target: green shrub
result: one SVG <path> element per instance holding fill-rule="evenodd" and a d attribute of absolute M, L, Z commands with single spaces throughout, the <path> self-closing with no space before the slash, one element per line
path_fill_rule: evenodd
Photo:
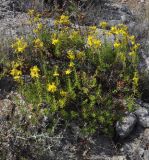
<path fill-rule="evenodd" d="M 104 37 L 104 41 L 100 40 L 98 36 L 98 27 L 94 26 L 86 27 L 86 29 L 76 28 L 70 21 L 68 16 L 62 15 L 55 20 L 55 24 L 53 28 L 49 28 L 45 25 L 41 23 L 40 14 L 35 14 L 33 10 L 29 11 L 31 25 L 34 25 L 33 36 L 28 37 L 28 39 L 23 38 L 17 38 L 12 45 L 13 51 L 13 60 L 11 63 L 10 74 L 18 84 L 18 91 L 24 96 L 27 103 L 32 105 L 29 117 L 33 123 L 39 123 L 40 117 L 45 115 L 53 118 L 52 119 L 51 128 L 59 116 L 63 121 L 63 125 L 67 122 L 74 121 L 77 123 L 84 133 L 93 133 L 98 130 L 105 133 L 112 133 L 114 124 L 115 122 L 123 117 L 127 111 L 133 111 L 135 100 L 139 95 L 138 89 L 139 75 L 137 67 L 139 61 L 137 51 L 140 45 L 135 42 L 135 37 L 129 34 L 126 25 L 120 24 L 107 30 L 107 23 L 105 22 L 100 23 L 99 27 L 103 29 Z M 108 36 L 114 35 L 115 39 L 113 43 L 108 42 Z M 46 103 L 46 107 L 42 105 Z M 25 81 L 29 78 L 28 82 Z"/>

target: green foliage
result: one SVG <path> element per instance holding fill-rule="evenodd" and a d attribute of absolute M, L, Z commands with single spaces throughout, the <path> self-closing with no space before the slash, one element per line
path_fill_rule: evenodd
<path fill-rule="evenodd" d="M 51 29 L 41 23 L 39 15 L 35 15 L 34 11 L 29 12 L 31 24 L 33 23 L 36 27 L 34 31 L 34 36 L 29 38 L 28 42 L 22 38 L 16 40 L 12 46 L 14 50 L 14 59 L 10 69 L 11 69 L 10 74 L 18 83 L 20 91 L 28 104 L 32 104 L 33 114 L 31 119 L 33 123 L 38 123 L 39 116 L 44 115 L 52 117 L 53 125 L 58 117 L 64 120 L 64 122 L 73 121 L 77 122 L 83 133 L 92 134 L 96 131 L 99 130 L 106 133 L 112 133 L 114 123 L 119 120 L 124 116 L 126 111 L 132 111 L 134 108 L 135 98 L 139 96 L 138 88 L 139 78 L 139 74 L 137 69 L 138 63 L 138 59 L 137 50 L 139 46 L 135 41 L 135 38 L 129 34 L 126 26 L 121 24 L 112 28 L 107 32 L 104 22 L 105 34 L 105 38 L 114 34 L 115 39 L 114 43 L 103 41 L 98 38 L 97 26 L 93 26 L 89 27 L 85 30 L 73 26 L 70 21 L 68 16 L 62 15 L 55 20 L 55 26 Z M 31 77 L 28 83 L 22 79 L 22 75 Z M 47 103 L 47 107 L 43 109 L 40 104 Z"/>

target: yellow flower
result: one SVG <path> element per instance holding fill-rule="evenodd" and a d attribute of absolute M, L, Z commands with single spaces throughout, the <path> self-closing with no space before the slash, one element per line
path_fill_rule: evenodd
<path fill-rule="evenodd" d="M 94 39 L 94 47 L 97 48 L 101 46 L 101 41 L 96 39 L 95 41 Z"/>
<path fill-rule="evenodd" d="M 69 65 L 69 67 L 74 67 L 75 63 L 74 65 L 74 62 L 70 62 Z"/>
<path fill-rule="evenodd" d="M 136 52 L 134 51 L 130 52 L 129 53 L 129 54 L 131 57 L 135 57 L 136 56 Z"/>
<path fill-rule="evenodd" d="M 133 51 L 137 51 L 139 49 L 140 45 L 139 43 L 135 44 L 131 49 Z"/>
<path fill-rule="evenodd" d="M 21 77 L 22 73 L 22 71 L 15 68 L 13 68 L 10 72 L 11 75 L 13 76 L 14 80 L 19 81 Z"/>
<path fill-rule="evenodd" d="M 134 73 L 133 82 L 134 86 L 137 87 L 138 85 L 139 79 L 138 72 L 136 72 Z"/>
<path fill-rule="evenodd" d="M 69 37 L 71 40 L 75 40 L 79 38 L 80 36 L 78 31 L 73 31 Z"/>
<path fill-rule="evenodd" d="M 28 11 L 28 15 L 33 16 L 33 15 L 35 11 L 33 9 L 29 9 Z"/>
<path fill-rule="evenodd" d="M 93 45 L 93 40 L 94 40 L 92 36 L 88 36 L 87 43 L 90 47 L 91 46 Z"/>
<path fill-rule="evenodd" d="M 35 38 L 34 45 L 35 43 L 35 48 L 43 48 L 43 43 L 38 37 L 36 40 Z"/>
<path fill-rule="evenodd" d="M 21 76 L 15 76 L 13 77 L 15 81 L 20 81 L 21 80 Z"/>
<path fill-rule="evenodd" d="M 23 72 L 15 68 L 13 68 L 10 73 L 12 76 L 21 75 L 22 73 Z"/>
<path fill-rule="evenodd" d="M 95 38 L 95 37 L 92 36 L 88 36 L 87 43 L 90 47 L 92 47 L 97 48 L 101 46 L 101 41 L 100 40 Z"/>
<path fill-rule="evenodd" d="M 27 41 L 26 43 L 23 37 L 19 38 L 21 39 L 17 38 L 16 37 L 16 41 L 13 45 L 12 43 L 12 48 L 16 50 L 14 51 L 17 53 L 23 53 L 24 51 L 27 47 Z"/>
<path fill-rule="evenodd" d="M 39 78 L 39 73 L 40 71 L 38 67 L 37 66 L 33 66 L 30 70 L 30 74 L 32 78 Z"/>
<path fill-rule="evenodd" d="M 37 29 L 40 30 L 43 28 L 43 24 L 42 23 L 38 23 L 37 25 Z"/>
<path fill-rule="evenodd" d="M 69 75 L 71 72 L 70 68 L 69 70 L 68 68 L 65 72 L 66 75 Z"/>
<path fill-rule="evenodd" d="M 39 33 L 39 31 L 43 28 L 43 24 L 42 23 L 38 23 L 37 26 L 37 28 L 33 29 L 33 33 L 37 33 L 35 34 Z"/>
<path fill-rule="evenodd" d="M 112 26 L 110 30 L 111 33 L 114 34 L 119 34 L 118 28 L 116 26 Z"/>
<path fill-rule="evenodd" d="M 34 17 L 33 21 L 35 22 L 39 22 L 40 20 L 40 16 L 42 15 L 38 14 L 37 13 L 36 17 Z"/>
<path fill-rule="evenodd" d="M 84 57 L 85 56 L 84 52 L 80 51 L 76 54 L 77 59 L 80 59 Z"/>
<path fill-rule="evenodd" d="M 112 35 L 111 31 L 107 31 L 104 33 L 108 36 L 111 36 Z"/>
<path fill-rule="evenodd" d="M 118 32 L 118 34 L 120 34 L 125 37 L 129 35 L 128 34 L 125 30 L 121 29 L 119 29 Z"/>
<path fill-rule="evenodd" d="M 59 43 L 59 39 L 52 39 L 52 43 L 53 45 L 57 45 Z"/>
<path fill-rule="evenodd" d="M 49 82 L 47 89 L 49 92 L 53 93 L 57 91 L 57 87 L 53 81 L 51 84 Z"/>
<path fill-rule="evenodd" d="M 21 65 L 17 62 L 13 64 L 14 68 L 16 68 L 20 66 Z"/>
<path fill-rule="evenodd" d="M 89 28 L 90 34 L 94 33 L 92 34 L 96 33 L 97 29 L 97 27 L 95 26 L 90 26 Z"/>
<path fill-rule="evenodd" d="M 54 77 L 58 77 L 59 75 L 58 70 L 58 66 L 56 66 L 58 65 L 54 66 L 54 71 L 53 75 Z"/>
<path fill-rule="evenodd" d="M 66 97 L 67 95 L 67 91 L 66 93 L 63 89 L 62 91 L 61 89 L 60 94 L 62 97 Z"/>
<path fill-rule="evenodd" d="M 54 77 L 58 77 L 59 75 L 59 74 L 56 70 L 53 75 Z"/>
<path fill-rule="evenodd" d="M 61 25 L 69 25 L 70 24 L 69 17 L 70 16 L 61 15 L 59 19 L 54 21 L 55 26 L 56 25 L 60 24 Z"/>
<path fill-rule="evenodd" d="M 114 43 L 114 48 L 118 49 L 119 47 L 120 49 L 121 43 L 117 41 L 116 41 Z"/>
<path fill-rule="evenodd" d="M 33 33 L 37 34 L 38 32 L 39 34 L 39 30 L 37 29 L 33 29 Z"/>
<path fill-rule="evenodd" d="M 60 18 L 59 23 L 63 25 L 67 25 L 71 22 L 69 20 L 69 16 L 61 15 Z"/>
<path fill-rule="evenodd" d="M 17 59 L 19 60 L 15 62 L 16 61 L 12 61 L 12 67 L 15 68 L 21 67 L 23 65 L 23 61 L 21 59 Z"/>
<path fill-rule="evenodd" d="M 67 58 L 71 60 L 74 60 L 75 58 L 74 52 L 71 50 L 70 49 L 67 53 Z"/>
<path fill-rule="evenodd" d="M 126 25 L 122 24 L 118 24 L 118 27 L 122 30 L 126 32 L 128 31 L 128 27 Z"/>
<path fill-rule="evenodd" d="M 104 29 L 108 26 L 108 23 L 104 21 L 102 22 L 100 22 L 100 27 Z"/>
<path fill-rule="evenodd" d="M 120 54 L 120 58 L 122 62 L 125 62 L 126 61 L 126 57 L 125 53 L 118 53 Z"/>
<path fill-rule="evenodd" d="M 59 99 L 58 103 L 60 107 L 61 108 L 65 107 L 66 101 L 66 99 Z"/>
<path fill-rule="evenodd" d="M 128 37 L 132 44 L 133 46 L 135 43 L 135 36 L 133 35 Z"/>
<path fill-rule="evenodd" d="M 56 27 L 59 23 L 59 21 L 58 20 L 54 20 L 54 24 Z"/>
<path fill-rule="evenodd" d="M 128 30 L 127 26 L 123 25 L 124 24 L 120 24 L 116 26 L 112 26 L 110 30 L 111 33 L 114 34 L 119 35 L 120 34 L 124 36 L 128 36 Z"/>

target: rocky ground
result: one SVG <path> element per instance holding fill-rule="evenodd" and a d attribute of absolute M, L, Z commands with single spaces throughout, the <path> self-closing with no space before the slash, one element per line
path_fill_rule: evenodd
<path fill-rule="evenodd" d="M 0 153 L 1 158 L 5 154 L 8 160 L 14 160 L 18 159 L 18 154 L 26 154 L 27 159 L 48 159 L 47 156 L 54 160 L 66 159 L 80 159 L 103 160 L 149 160 L 149 104 L 141 101 L 138 102 L 139 108 L 133 113 L 124 118 L 124 120 L 120 123 L 118 122 L 116 126 L 116 134 L 114 139 L 110 138 L 100 135 L 93 137 L 89 139 L 82 139 L 77 127 L 78 126 L 72 125 L 72 133 L 64 129 L 63 133 L 59 134 L 54 137 L 48 137 L 45 132 L 42 136 L 40 133 L 37 137 L 28 137 L 21 132 L 21 130 L 17 130 L 17 135 L 15 135 L 15 117 L 22 125 L 24 122 L 23 117 L 19 117 L 19 111 L 12 97 L 18 95 L 13 90 L 10 94 L 11 88 L 10 81 L 1 80 L 0 83 L 1 92 L 0 99 L 0 141 L 1 139 L 0 149 L 6 153 Z M 149 39 L 148 35 L 149 23 L 147 15 L 147 7 L 149 6 L 147 0 L 140 0 L 136 1 L 130 0 L 113 0 L 102 7 L 96 6 L 96 10 L 100 9 L 100 16 L 99 20 L 103 19 L 108 21 L 111 26 L 117 24 L 124 23 L 128 25 L 131 32 L 136 35 L 138 40 L 144 47 L 140 53 L 143 59 L 143 65 L 148 71 L 149 67 L 149 54 L 146 49 L 147 45 L 145 44 L 149 44 Z M 18 1 L 12 0 L 0 0 L 0 39 L 3 46 L 8 44 L 8 40 L 22 34 L 26 35 L 31 32 L 27 23 L 27 14 L 20 10 L 18 6 Z M 47 147 L 44 155 L 37 157 L 39 158 L 33 156 L 31 151 L 36 149 L 39 150 L 39 148 L 44 149 L 44 145 L 48 146 Z M 21 151 L 21 143 L 28 144 L 31 139 L 33 142 L 33 146 L 26 146 Z M 6 86 L 9 92 L 4 92 Z M 43 121 L 40 126 L 45 125 L 45 121 Z M 144 16 L 143 21 L 139 16 Z M 20 96 L 21 102 L 22 106 L 23 101 Z M 40 144 L 40 146 L 36 146 L 36 144 Z M 18 150 L 18 153 L 15 151 Z M 75 134 L 75 138 L 73 137 Z"/>

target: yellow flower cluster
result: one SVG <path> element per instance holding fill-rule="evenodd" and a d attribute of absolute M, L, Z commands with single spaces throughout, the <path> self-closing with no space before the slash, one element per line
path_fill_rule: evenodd
<path fill-rule="evenodd" d="M 41 23 L 37 23 L 37 26 L 34 30 L 33 28 L 33 32 L 37 34 L 38 33 L 42 30 L 43 26 L 43 24 Z"/>
<path fill-rule="evenodd" d="M 34 47 L 40 49 L 44 47 L 42 46 L 44 46 L 42 41 L 38 38 L 34 40 Z"/>
<path fill-rule="evenodd" d="M 59 44 L 60 40 L 59 42 L 59 39 L 52 39 L 52 44 L 55 45 Z"/>
<path fill-rule="evenodd" d="M 108 25 L 108 23 L 104 21 L 102 21 L 101 23 L 100 21 L 100 26 L 102 29 L 106 29 L 106 28 Z"/>
<path fill-rule="evenodd" d="M 57 91 L 57 87 L 54 82 L 50 83 L 49 83 L 47 87 L 47 90 L 52 93 L 56 92 Z"/>
<path fill-rule="evenodd" d="M 19 38 L 16 38 L 16 40 L 14 44 L 11 45 L 13 46 L 11 46 L 15 51 L 17 53 L 23 53 L 27 47 L 27 43 L 22 36 L 19 40 Z"/>
<path fill-rule="evenodd" d="M 135 44 L 135 36 L 133 35 L 128 37 L 131 42 L 132 46 L 133 45 Z"/>
<path fill-rule="evenodd" d="M 135 72 L 134 75 L 133 80 L 133 84 L 136 89 L 138 86 L 139 79 L 138 72 Z"/>
<path fill-rule="evenodd" d="M 70 16 L 63 15 L 62 14 L 58 20 L 55 20 L 55 25 L 69 25 L 70 24 L 69 17 Z"/>
<path fill-rule="evenodd" d="M 32 78 L 39 78 L 39 74 L 40 70 L 37 66 L 33 66 L 30 70 L 30 74 Z"/>
<path fill-rule="evenodd" d="M 126 25 L 120 24 L 117 26 L 112 26 L 110 30 L 111 33 L 116 35 L 120 35 L 127 36 L 128 34 L 128 27 Z"/>
<path fill-rule="evenodd" d="M 10 73 L 13 77 L 15 81 L 20 81 L 22 75 L 22 71 L 16 68 L 13 68 L 10 72 Z"/>
<path fill-rule="evenodd" d="M 81 58 L 85 57 L 85 53 L 82 51 L 78 51 L 76 55 L 77 60 L 78 59 L 82 59 Z"/>
<path fill-rule="evenodd" d="M 23 61 L 20 59 L 16 60 L 18 61 L 12 61 L 12 67 L 15 68 L 21 67 L 23 65 Z"/>
<path fill-rule="evenodd" d="M 34 18 L 33 20 L 35 23 L 40 21 L 40 19 L 41 15 L 39 14 L 37 14 Z"/>
<path fill-rule="evenodd" d="M 97 27 L 95 26 L 89 26 L 89 33 L 90 35 L 98 33 L 97 32 Z"/>
<path fill-rule="evenodd" d="M 31 9 L 28 10 L 28 15 L 31 16 L 33 16 L 35 12 L 35 10 Z"/>
<path fill-rule="evenodd" d="M 66 97 L 67 96 L 67 92 L 63 90 L 62 91 L 61 89 L 60 94 L 62 97 Z"/>
<path fill-rule="evenodd" d="M 100 48 L 102 44 L 101 41 L 93 36 L 89 35 L 87 41 L 87 45 L 90 47 L 96 48 Z"/>
<path fill-rule="evenodd" d="M 67 69 L 66 71 L 65 69 L 65 74 L 68 75 L 72 72 L 71 69 Z"/>
<path fill-rule="evenodd" d="M 140 46 L 140 44 L 138 43 L 136 44 L 134 44 L 131 49 L 131 50 L 136 52 L 139 48 Z"/>
<path fill-rule="evenodd" d="M 74 59 L 75 61 L 75 55 L 73 51 L 74 50 L 68 50 L 67 53 L 67 57 L 70 61 L 69 65 L 70 69 L 69 67 L 66 71 L 65 69 L 65 74 L 68 75 L 72 72 L 71 67 L 72 69 L 75 65 L 73 61 Z"/>
<path fill-rule="evenodd" d="M 71 61 L 69 64 L 69 67 L 74 67 L 75 66 L 74 62 Z"/>
<path fill-rule="evenodd" d="M 59 75 L 58 70 L 58 66 L 55 66 L 55 69 L 53 75 L 54 77 L 58 77 Z"/>
<path fill-rule="evenodd" d="M 53 75 L 54 77 L 58 77 L 59 75 L 59 74 L 56 70 Z"/>
<path fill-rule="evenodd" d="M 128 28 L 127 26 L 123 24 L 120 24 L 116 26 L 112 26 L 109 32 L 107 33 L 115 35 L 116 40 L 115 40 L 114 44 L 114 48 L 117 49 L 125 46 L 126 47 L 129 43 L 130 42 L 131 42 L 131 46 L 130 48 L 131 52 L 128 54 L 131 56 L 135 55 L 134 52 L 136 52 L 138 49 L 140 45 L 141 44 L 136 43 L 135 37 L 134 35 L 130 35 L 128 32 Z M 121 44 L 120 42 L 121 40 Z"/>
<path fill-rule="evenodd" d="M 67 58 L 71 60 L 74 60 L 75 59 L 75 55 L 73 51 L 74 50 L 69 50 L 67 53 Z"/>
<path fill-rule="evenodd" d="M 80 35 L 78 31 L 72 31 L 70 36 L 68 37 L 72 40 L 74 40 L 78 39 L 79 36 L 80 38 Z"/>
<path fill-rule="evenodd" d="M 129 56 L 134 57 L 136 56 L 136 52 L 134 51 L 130 52 L 129 51 Z"/>
<path fill-rule="evenodd" d="M 117 49 L 121 47 L 121 43 L 119 41 L 115 41 L 114 44 L 114 48 Z"/>

